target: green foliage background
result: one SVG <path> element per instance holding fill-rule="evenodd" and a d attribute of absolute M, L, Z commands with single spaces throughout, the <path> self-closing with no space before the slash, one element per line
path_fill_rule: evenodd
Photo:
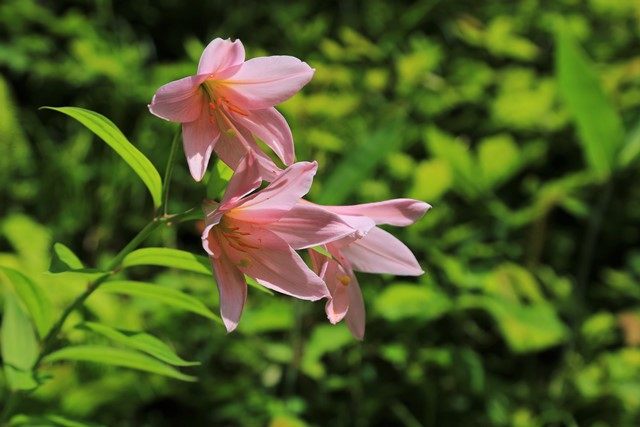
<path fill-rule="evenodd" d="M 327 324 L 322 306 L 252 291 L 239 330 L 231 335 L 210 319 L 170 308 L 155 301 L 98 291 L 65 326 L 65 342 L 119 346 L 90 328 L 77 326 L 82 320 L 155 334 L 186 360 L 202 363 L 182 370 L 198 382 L 183 382 L 137 371 L 86 363 L 50 363 L 46 384 L 20 403 L 18 412 L 44 418 L 14 418 L 15 425 L 70 425 L 68 419 L 85 420 L 112 426 L 243 425 L 251 426 L 354 425 L 632 426 L 640 424 L 640 173 L 636 155 L 640 148 L 640 4 L 636 0 L 406 1 L 253 1 L 237 2 L 26 0 L 2 0 L 0 8 L 0 266 L 18 269 L 43 288 L 54 305 L 52 318 L 86 286 L 85 280 L 71 274 L 47 275 L 53 242 L 64 242 L 88 265 L 102 267 L 153 215 L 152 201 L 134 173 L 105 145 L 74 121 L 39 106 L 81 106 L 108 116 L 161 171 L 176 127 L 150 115 L 146 106 L 159 85 L 193 73 L 203 45 L 216 36 L 242 39 L 250 56 L 290 53 L 308 62 L 318 71 L 304 91 L 280 107 L 293 131 L 299 160 L 317 159 L 320 167 L 310 198 L 323 203 L 351 203 L 412 196 L 435 206 L 416 226 L 392 231 L 414 250 L 427 274 L 419 279 L 360 275 L 368 312 L 366 339 L 361 343 L 352 339 L 345 327 Z M 146 281 L 192 294 L 217 313 L 217 294 L 212 277 L 154 267 L 136 267 L 119 279 Z M 171 211 L 179 212 L 201 203 L 207 188 L 193 183 L 181 157 L 173 177 Z M 147 244 L 201 252 L 198 228 L 191 223 L 155 233 Z M 0 274 L 3 300 L 11 297 L 9 280 Z"/>

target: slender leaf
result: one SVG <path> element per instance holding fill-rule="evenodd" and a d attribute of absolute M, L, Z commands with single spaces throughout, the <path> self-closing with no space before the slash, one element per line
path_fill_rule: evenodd
<path fill-rule="evenodd" d="M 198 255 L 185 251 L 169 248 L 142 248 L 132 252 L 125 257 L 122 264 L 123 268 L 136 266 L 151 265 L 178 269 L 208 275 L 212 275 L 211 263 L 207 257 Z M 255 280 L 246 278 L 248 285 L 268 294 L 273 295 L 271 291 L 258 284 Z"/>
<path fill-rule="evenodd" d="M 104 292 L 120 294 L 136 297 L 140 297 L 156 301 L 176 308 L 194 313 L 221 323 L 221 319 L 212 312 L 199 300 L 178 290 L 148 283 L 131 281 L 113 281 L 102 284 L 97 292 Z"/>
<path fill-rule="evenodd" d="M 17 298 L 9 292 L 5 297 L 5 305 L 2 326 L 0 332 L 0 340 L 5 374 L 10 390 L 30 390 L 38 386 L 33 376 L 32 368 L 37 358 L 38 346 L 34 330 L 27 315 L 22 308 Z"/>
<path fill-rule="evenodd" d="M 196 381 L 195 377 L 183 374 L 170 366 L 164 363 L 136 351 L 95 345 L 80 345 L 63 348 L 45 357 L 44 361 L 51 363 L 58 361 L 76 361 L 91 362 L 134 369 L 157 374 L 185 381 Z"/>
<path fill-rule="evenodd" d="M 173 268 L 209 275 L 212 273 L 209 261 L 207 257 L 201 256 L 185 251 L 169 248 L 142 248 L 132 252 L 125 257 L 122 264 L 123 268 L 144 265 L 152 265 Z"/>
<path fill-rule="evenodd" d="M 580 141 L 587 161 L 591 169 L 601 178 L 607 178 L 615 167 L 619 152 L 624 140 L 624 130 L 621 118 L 604 92 L 602 85 L 590 61 L 567 29 L 560 29 L 557 34 L 556 41 L 556 73 L 559 86 L 559 90 L 576 122 Z"/>
<path fill-rule="evenodd" d="M 16 270 L 6 267 L 0 266 L 0 271 L 3 272 L 13 286 L 14 290 L 26 307 L 33 320 L 35 326 L 40 337 L 44 337 L 47 333 L 52 323 L 52 307 L 51 302 L 48 297 L 40 287 L 28 277 Z"/>
<path fill-rule="evenodd" d="M 122 132 L 118 129 L 116 125 L 107 118 L 95 112 L 81 108 L 73 107 L 42 107 L 63 113 L 77 120 L 94 133 L 110 146 L 113 150 L 123 158 L 141 179 L 147 187 L 153 199 L 154 206 L 159 207 L 161 202 L 162 185 L 160 175 L 154 166 L 134 145 L 130 143 Z"/>
<path fill-rule="evenodd" d="M 105 337 L 113 341 L 143 352 L 148 354 L 166 363 L 176 366 L 190 366 L 199 365 L 199 362 L 193 362 L 187 361 L 181 358 L 166 344 L 154 336 L 141 332 L 135 332 L 119 330 L 102 324 L 91 322 L 87 322 L 81 325 L 81 326 Z"/>
<path fill-rule="evenodd" d="M 636 125 L 627 137 L 624 145 L 620 153 L 619 161 L 619 165 L 623 168 L 627 167 L 640 157 L 640 120 Z"/>
<path fill-rule="evenodd" d="M 91 268 L 85 268 L 81 261 L 73 251 L 62 243 L 55 243 L 53 247 L 53 252 L 49 269 L 49 273 L 54 273 L 54 274 L 71 272 L 72 273 L 81 273 L 86 274 L 105 273 L 97 269 Z"/>
<path fill-rule="evenodd" d="M 70 419 L 68 418 L 57 415 L 31 416 L 20 414 L 11 418 L 9 425 L 13 427 L 24 426 L 33 427 L 37 426 L 42 427 L 100 427 L 100 424 L 88 423 Z"/>

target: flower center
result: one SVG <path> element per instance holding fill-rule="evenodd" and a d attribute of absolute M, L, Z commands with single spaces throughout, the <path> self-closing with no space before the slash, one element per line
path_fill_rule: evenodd
<path fill-rule="evenodd" d="M 222 110 L 239 114 L 243 116 L 248 116 L 248 112 L 233 104 L 225 97 L 221 95 L 219 89 L 222 85 L 221 83 L 213 79 L 209 79 L 202 83 L 201 87 L 205 93 L 208 99 L 209 115 L 213 116 Z"/>
<path fill-rule="evenodd" d="M 230 246 L 238 251 L 246 253 L 248 249 L 259 249 L 259 247 L 247 242 L 246 236 L 251 234 L 245 231 L 241 231 L 239 227 L 230 222 L 229 219 L 223 216 L 218 226 L 220 232 Z"/>

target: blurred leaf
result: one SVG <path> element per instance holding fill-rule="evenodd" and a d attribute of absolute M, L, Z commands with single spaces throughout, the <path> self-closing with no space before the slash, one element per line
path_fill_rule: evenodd
<path fill-rule="evenodd" d="M 35 270 L 44 271 L 47 267 L 47 262 L 51 236 L 49 230 L 26 215 L 18 214 L 12 214 L 3 219 L 0 223 L 0 228 L 2 232 L 13 247 L 19 254 L 26 267 Z"/>
<path fill-rule="evenodd" d="M 478 148 L 478 159 L 487 188 L 491 188 L 505 181 L 517 171 L 521 161 L 521 155 L 520 151 L 510 135 L 497 135 L 492 137 L 486 138 L 481 141 Z"/>
<path fill-rule="evenodd" d="M 621 150 L 619 158 L 619 164 L 621 168 L 625 168 L 637 160 L 640 154 L 640 120 L 636 125 L 627 137 L 624 145 Z"/>
<path fill-rule="evenodd" d="M 353 338 L 348 330 L 342 323 L 338 325 L 322 325 L 315 328 L 311 334 L 302 357 L 301 370 L 310 377 L 317 379 L 324 377 L 325 373 L 325 369 L 320 359 L 327 353 L 336 351 L 346 345 L 354 342 Z"/>
<path fill-rule="evenodd" d="M 379 294 L 375 301 L 375 308 L 378 313 L 387 320 L 392 321 L 396 321 L 409 318 L 417 318 L 425 320 L 432 320 L 437 318 L 449 311 L 452 306 L 451 302 L 447 295 L 435 289 L 436 288 L 409 284 L 398 283 L 385 288 L 383 292 Z"/>
<path fill-rule="evenodd" d="M 225 163 L 218 159 L 208 175 L 207 188 L 207 197 L 210 199 L 219 199 L 224 192 L 227 184 L 233 174 L 233 170 L 226 165 Z"/>
<path fill-rule="evenodd" d="M 176 366 L 191 366 L 198 365 L 201 363 L 187 361 L 181 358 L 166 344 L 154 336 L 141 332 L 136 332 L 119 330 L 99 323 L 91 322 L 85 322 L 80 326 L 103 336 L 113 341 L 148 354 L 166 363 Z"/>
<path fill-rule="evenodd" d="M 0 266 L 0 272 L 4 273 L 13 286 L 14 290 L 26 307 L 32 318 L 40 337 L 44 337 L 50 329 L 52 321 L 52 309 L 51 302 L 48 297 L 38 285 L 26 276 L 18 271 L 7 267 Z"/>
<path fill-rule="evenodd" d="M 452 173 L 448 162 L 442 159 L 435 159 L 424 161 L 418 164 L 415 171 L 413 184 L 409 193 L 409 197 L 420 200 L 424 200 L 432 202 L 436 201 L 443 196 L 453 183 Z"/>
<path fill-rule="evenodd" d="M 56 415 L 35 416 L 21 415 L 17 415 L 12 417 L 9 423 L 10 426 L 15 427 L 25 426 L 28 427 L 100 427 L 100 424 L 88 423 L 70 419 Z"/>
<path fill-rule="evenodd" d="M 183 374 L 170 366 L 136 351 L 114 348 L 106 346 L 90 345 L 77 345 L 63 348 L 50 354 L 44 358 L 45 362 L 52 363 L 58 361 L 74 361 L 91 362 L 134 369 L 157 374 L 185 381 L 196 381 L 195 377 Z"/>
<path fill-rule="evenodd" d="M 371 176 L 375 167 L 385 159 L 389 153 L 397 149 L 401 142 L 401 134 L 402 122 L 399 118 L 395 121 L 365 136 L 363 141 L 356 147 L 354 147 L 336 167 L 326 181 L 322 189 L 322 195 L 319 199 L 318 203 L 330 205 L 343 203 L 358 187 L 363 181 Z"/>
<path fill-rule="evenodd" d="M 98 136 L 123 158 L 141 179 L 148 188 L 153 200 L 154 206 L 158 207 L 161 202 L 162 184 L 160 176 L 153 164 L 133 145 L 128 141 L 124 134 L 118 129 L 116 125 L 107 118 L 93 111 L 75 107 L 41 107 L 60 112 L 69 116 L 77 120 Z"/>
<path fill-rule="evenodd" d="M 156 301 L 173 307 L 179 309 L 191 312 L 221 323 L 221 319 L 212 312 L 199 300 L 178 290 L 157 285 L 147 283 L 131 281 L 111 281 L 103 284 L 98 288 L 98 292 L 102 292 L 122 294 L 135 297 L 140 297 Z"/>
<path fill-rule="evenodd" d="M 10 293 L 6 293 L 5 298 L 5 303 L 0 334 L 0 339 L 5 376 L 10 390 L 27 390 L 34 389 L 38 385 L 33 376 L 32 368 L 38 356 L 38 345 L 33 328 L 27 315 L 22 309 L 18 300 Z"/>
<path fill-rule="evenodd" d="M 567 328 L 561 321 L 550 304 L 542 303 L 527 305 L 521 305 L 499 297 L 465 295 L 459 298 L 458 303 L 461 308 L 477 308 L 486 310 L 494 319 L 507 344 L 513 352 L 522 353 L 542 350 L 563 343 L 567 338 Z"/>
<path fill-rule="evenodd" d="M 620 149 L 624 141 L 624 128 L 620 117 L 605 94 L 601 83 L 591 63 L 585 54 L 575 41 L 569 30 L 561 27 L 556 34 L 556 71 L 560 92 L 576 121 L 579 135 L 588 164 L 600 178 L 607 178 L 615 167 Z"/>

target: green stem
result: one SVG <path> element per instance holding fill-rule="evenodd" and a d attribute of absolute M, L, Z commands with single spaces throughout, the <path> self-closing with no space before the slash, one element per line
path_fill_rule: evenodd
<path fill-rule="evenodd" d="M 174 166 L 174 160 L 178 149 L 181 132 L 181 128 L 179 126 L 174 135 L 171 146 L 163 180 L 163 192 L 161 201 L 161 205 L 159 211 L 166 215 L 167 215 L 168 211 L 168 200 L 169 196 L 170 184 Z"/>

